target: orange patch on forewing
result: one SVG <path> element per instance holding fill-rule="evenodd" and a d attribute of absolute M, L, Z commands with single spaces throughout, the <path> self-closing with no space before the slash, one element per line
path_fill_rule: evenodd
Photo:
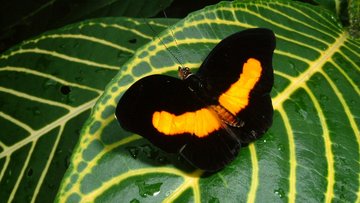
<path fill-rule="evenodd" d="M 243 66 L 243 70 L 238 79 L 235 83 L 233 83 L 227 91 L 220 95 L 219 99 L 219 103 L 228 110 L 235 115 L 247 106 L 249 102 L 249 95 L 251 91 L 259 80 L 261 75 L 262 68 L 260 62 L 253 58 L 249 58 Z"/>
<path fill-rule="evenodd" d="M 216 130 L 220 129 L 221 125 L 220 121 L 213 112 L 206 108 L 205 108 L 192 112 L 187 112 L 180 115 L 175 115 L 165 111 L 157 111 L 153 113 L 152 119 L 152 123 L 154 127 L 160 132 L 166 135 L 176 135 L 185 133 L 189 133 L 194 135 L 200 138 L 205 137 Z"/>

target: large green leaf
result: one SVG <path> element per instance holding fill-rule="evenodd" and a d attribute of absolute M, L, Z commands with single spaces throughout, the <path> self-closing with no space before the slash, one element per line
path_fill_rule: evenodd
<path fill-rule="evenodd" d="M 80 139 L 57 197 L 57 201 L 62 202 L 96 201 L 101 202 L 156 202 L 165 201 L 188 202 L 285 202 L 328 202 L 333 201 L 360 202 L 359 171 L 359 155 L 360 137 L 359 133 L 360 103 L 359 95 L 360 63 L 360 42 L 352 40 L 333 15 L 324 9 L 301 3 L 271 0 L 267 1 L 223 3 L 203 9 L 190 15 L 160 35 L 161 41 L 157 39 L 138 50 L 132 59 L 128 61 L 107 87 L 105 92 L 98 101 L 82 131 Z M 172 58 L 169 51 L 180 57 L 185 65 L 196 69 L 209 52 L 220 40 L 233 33 L 244 29 L 263 26 L 276 32 L 277 46 L 273 60 L 275 71 L 275 83 L 272 93 L 275 111 L 273 127 L 261 139 L 241 149 L 240 153 L 234 162 L 218 173 L 206 174 L 198 170 L 186 172 L 177 161 L 162 153 L 142 138 L 120 128 L 114 117 L 114 110 L 118 101 L 129 86 L 140 78 L 150 74 L 168 74 L 173 75 L 178 65 Z"/>
<path fill-rule="evenodd" d="M 53 201 L 60 184 L 61 179 L 68 165 L 72 151 L 77 141 L 82 126 L 105 86 L 118 71 L 120 66 L 132 56 L 138 47 L 151 40 L 154 32 L 159 32 L 176 21 L 172 20 L 155 20 L 149 22 L 155 31 L 151 31 L 145 21 L 126 18 L 108 18 L 88 21 L 68 26 L 61 29 L 46 33 L 31 40 L 26 41 L 1 55 L 0 56 L 0 155 L 0 202 L 49 202 Z"/>

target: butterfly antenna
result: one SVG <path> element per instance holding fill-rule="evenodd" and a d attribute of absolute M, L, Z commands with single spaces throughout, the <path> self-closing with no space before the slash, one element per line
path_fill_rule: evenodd
<path fill-rule="evenodd" d="M 164 40 L 162 40 L 158 37 L 157 33 L 153 28 L 147 21 L 143 16 L 143 18 L 146 24 L 151 30 L 155 36 L 163 45 L 166 49 L 173 57 L 181 66 L 181 67 L 185 67 L 184 66 L 179 59 L 166 45 L 163 41 Z"/>
<path fill-rule="evenodd" d="M 177 53 L 180 57 L 181 61 L 185 61 L 183 60 L 184 58 L 181 51 L 180 51 L 178 47 L 180 46 L 178 44 L 176 38 L 171 27 L 169 28 L 170 30 L 170 32 L 174 40 L 176 45 L 176 49 Z M 165 18 L 168 18 L 166 13 L 164 9 L 163 11 L 163 15 L 164 13 Z M 183 65 L 182 67 L 184 67 Z"/>

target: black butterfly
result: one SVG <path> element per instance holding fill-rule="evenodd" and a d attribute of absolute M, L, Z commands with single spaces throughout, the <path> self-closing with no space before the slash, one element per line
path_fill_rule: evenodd
<path fill-rule="evenodd" d="M 166 152 L 180 153 L 185 159 L 198 168 L 209 171 L 215 171 L 221 169 L 235 158 L 242 144 L 251 142 L 263 135 L 272 124 L 273 110 L 270 94 L 273 84 L 272 54 L 275 48 L 275 36 L 271 30 L 261 28 L 245 30 L 234 34 L 224 39 L 212 50 L 196 73 L 191 73 L 187 67 L 179 67 L 180 79 L 164 75 L 153 75 L 142 78 L 133 84 L 124 94 L 117 105 L 116 116 L 121 126 L 125 129 L 138 134 L 146 138 L 155 145 Z"/>

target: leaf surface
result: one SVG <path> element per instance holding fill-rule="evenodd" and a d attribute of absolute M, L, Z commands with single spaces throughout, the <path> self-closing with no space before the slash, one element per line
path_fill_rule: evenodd
<path fill-rule="evenodd" d="M 89 115 L 91 109 L 109 81 L 118 71 L 121 65 L 131 57 L 137 48 L 152 39 L 153 32 L 144 21 L 128 18 L 107 18 L 87 21 L 46 33 L 23 43 L 0 55 L 0 182 L 0 196 L 1 202 L 52 202 L 59 187 L 61 179 L 69 164 L 70 156 L 79 136 L 81 128 Z M 155 20 L 149 22 L 157 33 L 176 21 L 176 20 Z"/>
<path fill-rule="evenodd" d="M 359 151 L 360 137 L 359 133 L 360 101 L 359 93 L 360 75 L 360 43 L 350 38 L 348 33 L 331 13 L 321 8 L 302 3 L 271 0 L 273 1 L 257 1 L 225 2 L 204 9 L 194 13 L 164 32 L 157 38 L 138 50 L 109 84 L 96 105 L 82 132 L 79 143 L 72 157 L 70 166 L 64 178 L 57 198 L 58 202 L 78 202 L 82 201 L 109 202 L 158 202 L 162 201 L 189 202 L 320 202 L 341 201 L 358 202 L 360 198 L 359 185 Z M 222 39 L 235 32 L 252 27 L 265 27 L 273 30 L 277 38 L 277 46 L 273 60 L 275 71 L 275 83 L 272 93 L 275 112 L 273 126 L 262 138 L 242 149 L 235 161 L 218 173 L 206 174 L 198 170 L 182 170 L 182 164 L 161 152 L 139 136 L 122 130 L 113 116 L 117 102 L 129 86 L 142 77 L 152 74 L 166 74 L 175 76 L 178 65 L 170 53 L 179 57 L 184 65 L 194 69 L 198 68 L 211 49 Z"/>

